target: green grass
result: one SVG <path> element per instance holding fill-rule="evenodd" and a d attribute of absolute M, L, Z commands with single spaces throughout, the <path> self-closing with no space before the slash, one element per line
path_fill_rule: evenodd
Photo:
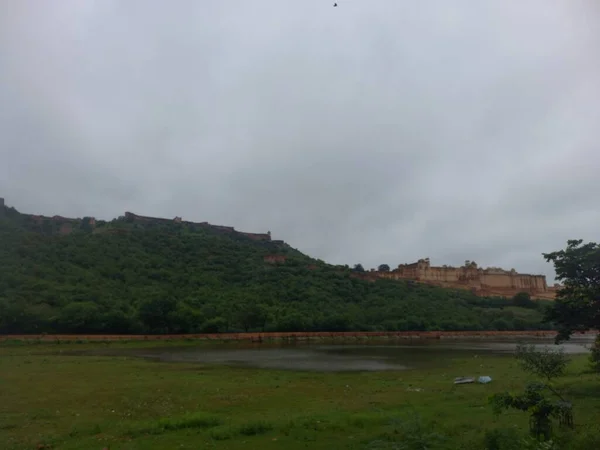
<path fill-rule="evenodd" d="M 77 349 L 141 346 L 150 343 L 114 344 L 14 345 L 0 346 L 0 446 L 3 450 L 34 449 L 41 445 L 61 450 L 109 448 L 113 450 L 194 449 L 377 449 L 420 448 L 427 442 L 432 449 L 483 449 L 486 430 L 501 429 L 504 434 L 524 435 L 527 429 L 527 414 L 509 411 L 496 419 L 487 403 L 488 395 L 505 390 L 518 391 L 529 378 L 510 357 L 500 356 L 463 357 L 445 360 L 435 369 L 394 372 L 316 373 L 224 367 L 182 363 L 159 363 L 126 356 L 74 356 L 58 352 L 64 348 Z M 568 376 L 559 382 L 574 403 L 577 429 L 572 437 L 573 443 L 561 448 L 586 449 L 600 448 L 600 391 L 600 378 L 587 370 L 585 356 L 579 356 L 570 364 Z M 491 375 L 493 383 L 456 386 L 451 382 L 456 375 Z M 151 343 L 155 345 L 175 345 L 171 343 Z"/>

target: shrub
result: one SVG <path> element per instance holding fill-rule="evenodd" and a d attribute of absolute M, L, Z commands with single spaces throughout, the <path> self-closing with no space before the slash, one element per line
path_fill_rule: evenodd
<path fill-rule="evenodd" d="M 212 428 L 221 424 L 221 419 L 215 416 L 203 413 L 189 413 L 183 416 L 170 418 L 170 417 L 163 418 L 152 422 L 147 423 L 129 430 L 126 434 L 130 436 L 137 436 L 147 434 L 157 435 L 167 432 L 193 428 L 200 429 Z"/>
<path fill-rule="evenodd" d="M 522 449 L 520 436 L 517 430 L 513 428 L 496 428 L 485 432 L 484 439 L 484 448 L 487 450 L 520 450 Z"/>
<path fill-rule="evenodd" d="M 505 409 L 515 409 L 528 412 L 530 416 L 530 434 L 540 441 L 549 441 L 552 434 L 552 418 L 558 419 L 560 426 L 573 428 L 572 404 L 566 400 L 562 396 L 550 383 L 555 378 L 564 375 L 569 360 L 564 354 L 563 350 L 554 351 L 546 348 L 538 352 L 533 344 L 529 346 L 519 344 L 514 355 L 523 369 L 532 374 L 545 379 L 546 383 L 536 382 L 531 382 L 526 385 L 525 390 L 521 395 L 515 395 L 507 392 L 494 394 L 489 399 L 496 415 Z M 547 390 L 559 399 L 552 401 L 544 395 Z"/>
<path fill-rule="evenodd" d="M 239 429 L 239 433 L 246 436 L 252 436 L 257 435 L 264 434 L 272 430 L 274 426 L 270 423 L 265 421 L 257 421 L 246 424 L 242 425 Z"/>
<path fill-rule="evenodd" d="M 590 362 L 590 364 L 593 370 L 600 373 L 600 334 L 599 334 L 596 339 L 591 349 Z"/>
<path fill-rule="evenodd" d="M 515 357 L 520 363 L 523 370 L 544 379 L 548 381 L 563 375 L 570 360 L 564 353 L 564 349 L 554 350 L 545 347 L 542 351 L 536 349 L 535 345 L 523 345 L 519 344 L 516 350 Z"/>
<path fill-rule="evenodd" d="M 435 429 L 433 425 L 424 423 L 418 414 L 414 413 L 406 418 L 396 418 L 391 421 L 391 425 L 393 428 L 393 433 L 384 435 L 382 439 L 374 440 L 368 444 L 367 449 L 372 450 L 430 450 L 442 448 L 446 442 L 446 437 Z"/>

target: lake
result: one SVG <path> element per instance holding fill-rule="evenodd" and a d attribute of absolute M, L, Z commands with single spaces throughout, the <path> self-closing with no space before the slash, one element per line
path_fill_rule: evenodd
<path fill-rule="evenodd" d="M 574 339 L 558 346 L 554 345 L 553 341 L 545 339 L 525 340 L 454 339 L 450 340 L 413 340 L 405 342 L 386 343 L 376 342 L 357 344 L 334 344 L 330 345 L 303 343 L 294 344 L 286 343 L 254 343 L 204 344 L 197 346 L 171 346 L 139 349 L 112 349 L 108 348 L 75 353 L 93 355 L 133 356 L 168 362 L 178 362 L 255 367 L 267 369 L 277 369 L 307 371 L 370 371 L 403 370 L 417 368 L 438 367 L 451 364 L 453 359 L 468 356 L 481 357 L 487 354 L 510 355 L 514 350 L 518 342 L 534 344 L 539 347 L 562 348 L 568 354 L 580 354 L 588 352 L 594 338 L 588 336 Z"/>

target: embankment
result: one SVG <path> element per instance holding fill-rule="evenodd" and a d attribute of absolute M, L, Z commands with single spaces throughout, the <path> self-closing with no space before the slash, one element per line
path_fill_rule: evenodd
<path fill-rule="evenodd" d="M 494 338 L 516 338 L 520 337 L 535 338 L 552 338 L 556 336 L 556 331 L 461 331 L 451 332 L 447 331 L 433 332 L 405 331 L 407 332 L 281 332 L 247 333 L 196 334 L 144 335 L 95 335 L 91 334 L 79 335 L 50 335 L 46 334 L 40 335 L 0 335 L 0 341 L 74 341 L 78 340 L 93 341 L 152 341 L 185 340 L 244 341 L 283 340 L 304 340 L 324 338 L 337 339 L 382 338 L 421 339 Z M 579 333 L 575 336 L 594 336 L 596 332 Z"/>

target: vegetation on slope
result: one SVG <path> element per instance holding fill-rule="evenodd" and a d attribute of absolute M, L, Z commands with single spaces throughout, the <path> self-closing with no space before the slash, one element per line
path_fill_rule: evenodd
<path fill-rule="evenodd" d="M 94 230 L 83 219 L 70 236 L 59 236 L 51 223 L 36 224 L 13 209 L 7 209 L 8 213 L 0 223 L 0 333 L 181 333 L 238 331 L 471 330 L 548 329 L 549 325 L 541 323 L 541 302 L 530 303 L 529 308 L 513 306 L 504 298 L 482 299 L 467 291 L 445 289 L 407 282 L 380 280 L 374 283 L 353 278 L 350 267 L 332 266 L 310 258 L 284 244 L 272 242 L 257 242 L 238 234 L 222 233 L 210 228 L 174 223 L 136 225 L 121 218 L 108 222 L 99 222 Z M 285 264 L 272 265 L 264 262 L 263 257 L 274 254 L 286 255 Z"/>

